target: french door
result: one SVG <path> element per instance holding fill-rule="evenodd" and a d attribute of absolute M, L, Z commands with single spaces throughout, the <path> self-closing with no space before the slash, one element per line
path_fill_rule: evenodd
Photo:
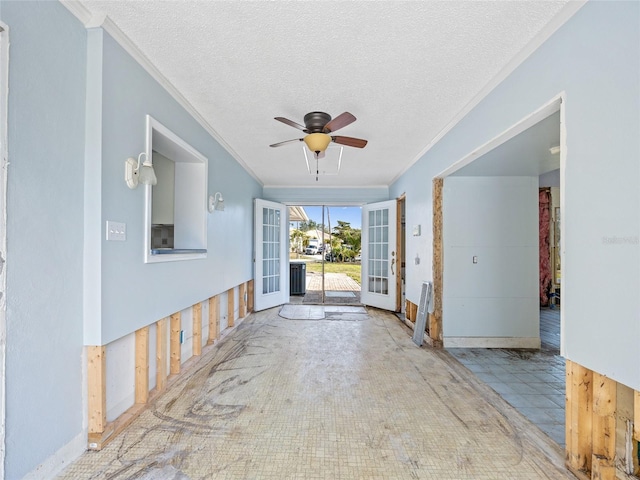
<path fill-rule="evenodd" d="M 287 303 L 289 299 L 288 250 L 288 230 L 287 209 L 285 205 L 260 199 L 255 199 L 255 249 L 254 310 L 259 311 Z"/>
<path fill-rule="evenodd" d="M 401 265 L 396 253 L 397 238 L 397 200 L 393 200 L 365 205 L 362 209 L 362 267 L 361 300 L 364 304 L 392 311 L 397 311 L 397 277 Z"/>

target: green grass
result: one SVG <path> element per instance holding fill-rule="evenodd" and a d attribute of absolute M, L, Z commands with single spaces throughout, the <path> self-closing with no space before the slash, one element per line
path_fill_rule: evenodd
<path fill-rule="evenodd" d="M 354 280 L 359 284 L 361 284 L 361 265 L 358 263 L 343 263 L 333 262 L 335 263 L 326 262 L 324 265 L 324 271 L 327 273 L 344 273 Z M 307 262 L 306 269 L 309 272 L 315 272 L 322 273 L 322 266 L 321 262 Z"/>

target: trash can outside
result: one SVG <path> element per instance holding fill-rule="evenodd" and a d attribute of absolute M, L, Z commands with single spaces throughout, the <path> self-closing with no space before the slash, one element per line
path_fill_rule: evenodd
<path fill-rule="evenodd" d="M 303 261 L 290 261 L 290 295 L 304 295 L 306 292 L 306 263 Z"/>

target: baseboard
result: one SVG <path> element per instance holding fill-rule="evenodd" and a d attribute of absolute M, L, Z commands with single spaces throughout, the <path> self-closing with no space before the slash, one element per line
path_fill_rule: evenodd
<path fill-rule="evenodd" d="M 55 477 L 86 451 L 87 431 L 85 430 L 79 434 L 70 442 L 64 446 L 41 464 L 35 469 L 22 478 L 24 480 L 47 480 Z"/>
<path fill-rule="evenodd" d="M 540 349 L 541 342 L 539 337 L 449 337 L 445 336 L 443 342 L 445 348 L 503 348 Z"/>

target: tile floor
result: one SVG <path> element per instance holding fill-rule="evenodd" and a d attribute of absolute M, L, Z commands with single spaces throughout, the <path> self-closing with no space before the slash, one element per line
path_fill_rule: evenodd
<path fill-rule="evenodd" d="M 414 346 L 408 329 L 390 313 L 368 308 L 366 318 L 359 321 L 333 320 L 291 320 L 280 317 L 278 308 L 249 315 L 202 359 L 197 368 L 183 376 L 127 429 L 100 452 L 88 452 L 63 472 L 60 479 L 154 479 L 441 479 L 556 479 L 573 478 L 564 467 L 564 454 L 560 447 L 444 351 Z"/>
<path fill-rule="evenodd" d="M 565 446 L 565 361 L 559 354 L 560 324 L 560 309 L 542 309 L 540 314 L 541 346 L 540 351 L 496 349 L 464 349 L 458 348 L 446 350 L 509 403 L 535 424 L 561 446 Z"/>

